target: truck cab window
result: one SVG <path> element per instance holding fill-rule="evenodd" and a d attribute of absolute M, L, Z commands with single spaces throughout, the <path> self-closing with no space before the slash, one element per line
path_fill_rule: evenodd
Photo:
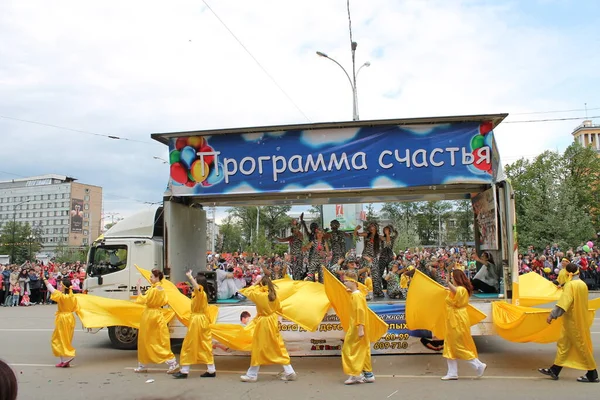
<path fill-rule="evenodd" d="M 95 277 L 110 274 L 125 269 L 127 262 L 127 245 L 101 245 L 96 247 L 91 248 L 89 259 L 88 274 L 91 277 Z"/>

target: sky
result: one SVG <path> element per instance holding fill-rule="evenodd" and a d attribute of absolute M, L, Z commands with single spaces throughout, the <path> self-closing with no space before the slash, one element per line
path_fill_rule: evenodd
<path fill-rule="evenodd" d="M 352 120 L 352 90 L 341 68 L 314 53 L 321 50 L 351 70 L 348 13 L 345 0 L 307 0 L 300 2 L 268 0 L 127 1 L 5 0 L 0 5 L 0 180 L 54 173 L 75 177 L 81 182 L 104 187 L 104 213 L 125 217 L 160 200 L 168 182 L 167 147 L 151 140 L 150 133 L 300 123 Z M 489 0 L 355 0 L 350 3 L 353 40 L 357 42 L 356 68 L 368 61 L 371 65 L 362 69 L 357 79 L 359 111 L 361 120 L 475 114 L 507 113 L 511 114 L 494 132 L 504 164 L 548 150 L 564 150 L 572 141 L 571 131 L 585 119 L 587 102 L 588 116 L 600 115 L 600 29 L 588 16 L 600 14 L 600 2 L 593 0 Z M 560 118 L 573 120 L 527 123 L 521 121 Z M 226 215 L 226 209 L 218 209 L 217 220 Z"/>

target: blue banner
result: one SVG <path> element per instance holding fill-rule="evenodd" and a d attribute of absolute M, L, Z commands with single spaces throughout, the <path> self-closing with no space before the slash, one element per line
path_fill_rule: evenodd
<path fill-rule="evenodd" d="M 173 195 L 217 195 L 263 193 L 294 193 L 339 190 L 388 189 L 461 183 L 492 183 L 497 156 L 491 123 L 469 122 L 418 126 L 391 125 L 370 127 L 310 130 L 180 137 L 169 139 L 170 163 L 170 175 L 169 188 Z"/>

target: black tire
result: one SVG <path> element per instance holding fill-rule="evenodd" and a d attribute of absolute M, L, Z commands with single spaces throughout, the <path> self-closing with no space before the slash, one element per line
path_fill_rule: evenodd
<path fill-rule="evenodd" d="M 137 350 L 137 344 L 138 330 L 134 328 L 127 327 L 121 326 L 116 326 L 114 327 L 109 327 L 108 330 L 110 340 L 113 347 L 120 350 Z"/>

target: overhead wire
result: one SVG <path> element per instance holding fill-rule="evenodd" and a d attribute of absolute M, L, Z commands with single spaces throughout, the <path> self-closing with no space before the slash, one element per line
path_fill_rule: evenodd
<path fill-rule="evenodd" d="M 554 118 L 545 119 L 527 120 L 507 121 L 503 121 L 502 124 L 526 123 L 537 123 L 546 122 L 565 121 L 576 120 L 591 119 L 600 118 L 600 116 L 591 116 L 587 117 L 576 117 Z"/>
<path fill-rule="evenodd" d="M 227 25 L 219 16 L 209 5 L 206 0 L 202 0 L 203 2 L 210 11 L 232 36 L 238 43 L 254 61 L 259 67 L 267 76 L 277 87 L 293 105 L 304 117 L 308 122 L 312 122 L 311 120 L 298 105 L 294 101 L 291 97 L 279 84 L 274 78 L 258 60 L 243 43 Z"/>

